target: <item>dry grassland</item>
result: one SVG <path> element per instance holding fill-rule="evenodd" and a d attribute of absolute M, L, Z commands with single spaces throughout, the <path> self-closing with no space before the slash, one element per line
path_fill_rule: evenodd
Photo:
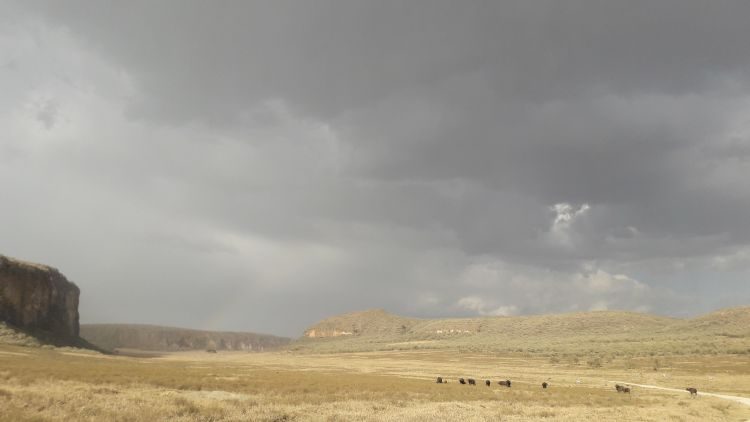
<path fill-rule="evenodd" d="M 380 352 L 318 355 L 287 353 L 173 353 L 155 357 L 108 356 L 72 349 L 46 349 L 0 345 L 0 421 L 82 420 L 87 421 L 258 421 L 445 420 L 479 421 L 486 420 L 539 420 L 558 421 L 605 420 L 672 421 L 691 420 L 714 421 L 744 421 L 750 419 L 750 406 L 706 396 L 690 399 L 689 394 L 635 388 L 631 396 L 615 393 L 612 380 L 680 388 L 693 385 L 704 391 L 750 396 L 750 363 L 745 356 L 682 356 L 662 359 L 654 372 L 654 358 L 634 358 L 604 362 L 602 368 L 593 368 L 585 363 L 551 363 L 548 358 L 470 354 L 447 351 Z M 459 376 L 494 380 L 493 386 L 462 386 L 456 381 Z M 513 388 L 499 387 L 495 381 L 508 378 L 513 379 Z M 446 377 L 450 383 L 440 385 L 433 383 L 436 376 Z M 547 380 L 552 387 L 542 391 L 540 383 Z"/>
<path fill-rule="evenodd" d="M 500 317 L 428 319 L 404 318 L 378 309 L 334 316 L 316 324 L 307 331 L 315 331 L 316 338 L 303 337 L 289 346 L 292 350 L 311 353 L 327 353 L 411 350 L 458 350 L 467 353 L 523 354 L 553 356 L 561 360 L 578 358 L 595 363 L 596 359 L 622 358 L 626 356 L 709 355 L 733 354 L 750 356 L 750 307 L 724 309 L 691 319 L 679 319 L 640 313 L 616 311 L 602 311 L 561 314 Z M 351 335 L 330 336 L 335 332 L 355 333 Z"/>

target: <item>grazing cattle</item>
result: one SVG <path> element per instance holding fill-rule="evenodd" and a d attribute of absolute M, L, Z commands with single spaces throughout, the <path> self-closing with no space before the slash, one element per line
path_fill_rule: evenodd
<path fill-rule="evenodd" d="M 491 382 L 490 380 L 486 380 L 485 383 L 487 387 L 490 387 L 491 386 Z"/>
<path fill-rule="evenodd" d="M 690 392 L 691 397 L 697 396 L 697 389 L 692 387 L 688 387 L 687 389 L 686 387 L 686 391 Z"/>
<path fill-rule="evenodd" d="M 460 384 L 466 384 L 466 382 L 464 378 L 460 378 L 459 380 Z"/>
<path fill-rule="evenodd" d="M 542 384 L 542 388 L 545 389 L 548 387 L 548 383 L 547 382 L 543 382 Z"/>
<path fill-rule="evenodd" d="M 443 383 L 443 381 L 442 377 L 437 377 L 436 383 L 441 384 Z"/>
<path fill-rule="evenodd" d="M 616 384 L 615 386 L 616 390 L 618 393 L 622 392 L 624 387 L 622 385 Z"/>
<path fill-rule="evenodd" d="M 623 387 L 622 390 L 623 393 L 625 393 L 629 394 L 631 391 L 632 390 L 628 387 Z"/>
<path fill-rule="evenodd" d="M 498 384 L 503 386 L 510 387 L 511 387 L 511 382 L 510 380 L 507 380 L 503 381 L 499 381 Z"/>
<path fill-rule="evenodd" d="M 476 386 L 476 383 L 474 379 L 470 378 L 467 380 L 469 385 L 473 385 Z"/>

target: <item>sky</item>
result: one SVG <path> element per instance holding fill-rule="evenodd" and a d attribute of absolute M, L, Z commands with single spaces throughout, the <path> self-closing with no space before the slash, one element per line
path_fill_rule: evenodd
<path fill-rule="evenodd" d="M 0 254 L 53 265 L 81 288 L 81 323 L 146 323 L 206 329 L 255 331 L 296 337 L 317 320 L 340 313 L 373 308 L 415 317 L 520 315 L 599 310 L 625 310 L 688 317 L 725 307 L 750 304 L 750 9 L 748 1 L 638 0 L 612 3 L 595 0 L 444 1 L 440 0 L 192 1 L 0 1 Z"/>

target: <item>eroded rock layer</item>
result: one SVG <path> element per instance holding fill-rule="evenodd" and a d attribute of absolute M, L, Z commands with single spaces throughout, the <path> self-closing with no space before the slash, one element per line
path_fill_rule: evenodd
<path fill-rule="evenodd" d="M 76 338 L 79 334 L 79 318 L 78 307 L 80 291 L 76 285 L 68 280 L 56 269 L 44 265 L 26 262 L 0 255 L 0 320 L 25 329 L 43 330 L 58 336 Z"/>

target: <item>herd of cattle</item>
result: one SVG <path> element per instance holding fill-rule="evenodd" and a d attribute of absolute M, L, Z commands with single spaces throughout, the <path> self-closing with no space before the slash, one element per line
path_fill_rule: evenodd
<path fill-rule="evenodd" d="M 459 378 L 459 383 L 461 384 L 476 385 L 476 380 L 472 378 L 463 379 L 465 378 Z M 511 380 L 505 380 L 503 381 L 498 381 L 498 384 L 502 386 L 511 387 Z M 437 383 L 447 383 L 447 379 L 445 380 L 441 377 L 437 377 Z M 484 380 L 487 387 L 491 386 L 491 380 Z"/>
<path fill-rule="evenodd" d="M 472 385 L 476 386 L 476 380 L 472 378 L 459 378 L 458 382 L 463 385 Z M 500 386 L 511 387 L 511 380 L 502 380 L 497 382 Z M 437 377 L 436 383 L 441 384 L 448 383 L 447 379 L 441 377 Z M 484 382 L 487 387 L 490 387 L 492 383 L 490 380 L 485 380 Z M 542 384 L 543 388 L 547 388 L 548 384 L 545 382 Z"/>
<path fill-rule="evenodd" d="M 631 394 L 631 387 L 618 384 L 616 384 L 614 389 L 619 393 Z M 459 378 L 458 382 L 463 385 L 471 385 L 476 386 L 476 380 L 472 378 Z M 500 385 L 510 388 L 511 386 L 511 380 L 504 380 L 496 382 Z M 696 388 L 690 387 L 685 389 L 690 393 L 691 397 L 695 397 L 698 393 Z M 436 383 L 440 384 L 444 384 L 448 382 L 447 380 L 442 377 L 437 377 Z M 547 382 L 542 382 L 541 385 L 543 389 L 546 389 L 551 385 Z M 489 388 L 493 383 L 489 380 L 484 380 L 485 384 Z"/>

